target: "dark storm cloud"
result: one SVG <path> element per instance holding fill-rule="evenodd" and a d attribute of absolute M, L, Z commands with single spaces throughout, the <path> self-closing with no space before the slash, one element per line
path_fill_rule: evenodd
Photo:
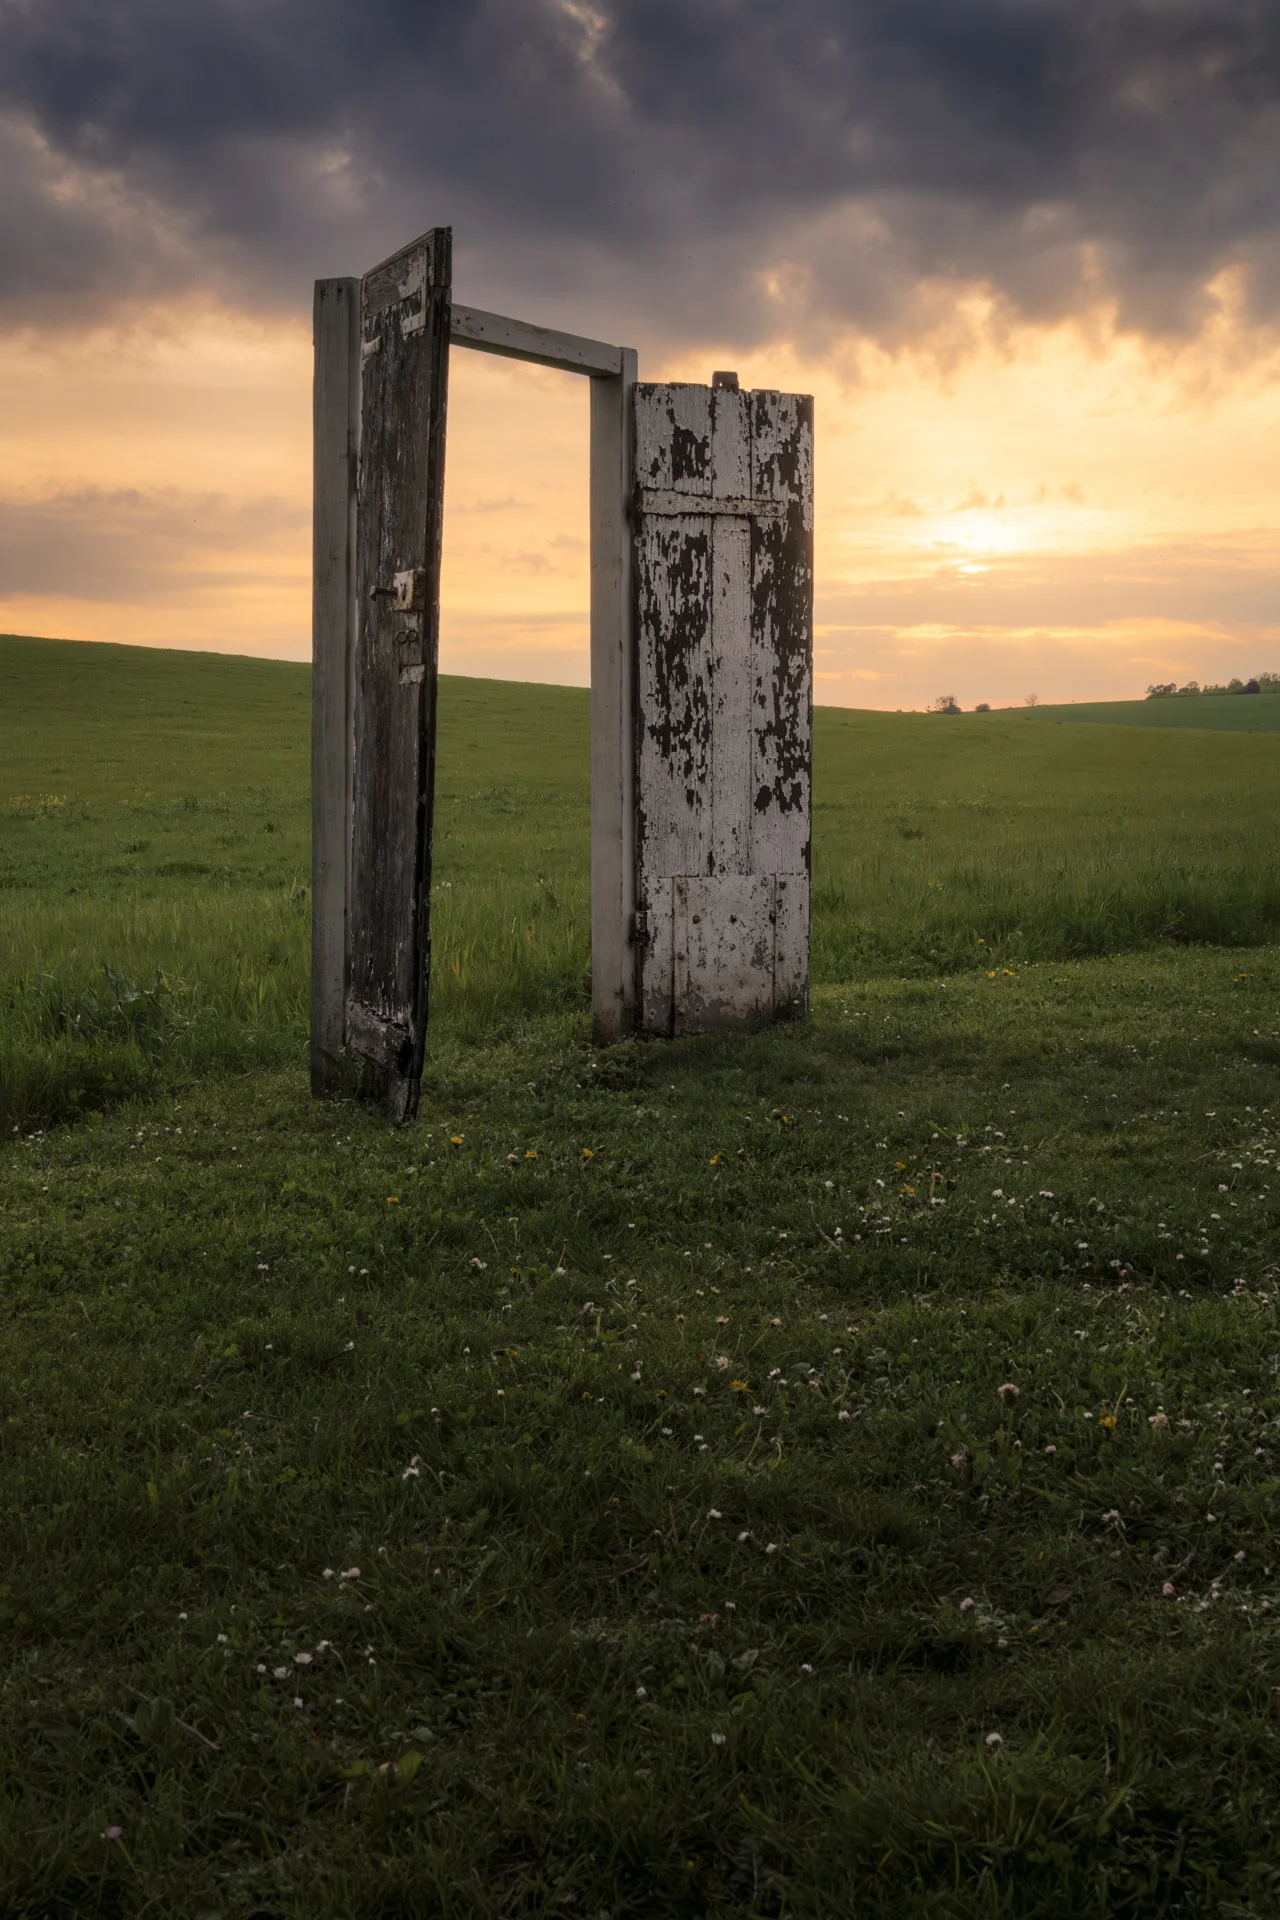
<path fill-rule="evenodd" d="M 646 342 L 814 331 L 851 318 L 891 338 L 925 322 L 922 281 L 986 280 L 1021 312 L 1052 318 L 1110 290 L 1128 324 L 1174 333 L 1197 322 L 1205 279 L 1227 263 L 1245 263 L 1256 312 L 1270 314 L 1280 295 L 1280 8 L 1266 0 L 738 0 L 417 0 L 0 0 L 0 99 L 7 111 L 3 299 L 12 315 L 55 313 L 68 290 L 102 303 L 167 286 L 208 285 L 249 300 L 301 303 L 314 273 L 358 271 L 427 223 L 454 221 L 460 294 Z"/>

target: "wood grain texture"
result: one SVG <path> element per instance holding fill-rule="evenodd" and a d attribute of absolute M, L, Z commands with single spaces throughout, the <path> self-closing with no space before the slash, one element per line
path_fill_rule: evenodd
<path fill-rule="evenodd" d="M 312 909 L 310 1037 L 311 1087 L 315 1096 L 336 1092 L 343 1083 L 348 940 L 347 913 L 352 725 L 350 684 L 354 601 L 353 527 L 359 428 L 360 287 L 356 279 L 318 280 L 314 293 L 312 711 L 311 772 L 312 816 Z"/>
<path fill-rule="evenodd" d="M 623 378 L 625 348 L 504 316 L 454 305 L 451 313 L 450 342 L 488 353 L 594 377 Z"/>
<path fill-rule="evenodd" d="M 753 522 L 751 643 L 753 651 L 753 871 L 808 872 L 810 864 L 811 806 L 813 541 L 812 496 L 812 401 L 807 397 L 757 391 L 752 394 L 753 486 L 762 496 L 785 503 L 786 519 Z"/>
<path fill-rule="evenodd" d="M 650 1033 L 698 1031 L 796 1014 L 807 1005 L 812 703 L 812 401 L 804 396 L 643 383 L 636 390 L 634 521 L 637 678 L 636 896 L 647 934 L 641 949 L 639 1025 Z"/>
<path fill-rule="evenodd" d="M 632 399 L 636 377 L 636 353 L 624 348 L 618 377 L 592 379 L 590 396 L 591 756 L 592 1036 L 597 1045 L 616 1042 L 634 1029 L 638 978 L 635 939 L 635 793 L 634 706 L 636 675 L 631 541 L 626 509 L 632 481 Z"/>
<path fill-rule="evenodd" d="M 682 876 L 673 881 L 674 1003 L 672 1029 L 675 1034 L 710 1032 L 765 1023 L 774 1013 L 775 936 L 775 881 L 772 875 L 733 874 L 704 878 Z"/>
<path fill-rule="evenodd" d="M 810 908 L 810 874 L 803 871 L 775 876 L 775 919 L 773 1005 L 776 1018 L 800 1017 L 807 1013 L 809 1002 Z"/>
<path fill-rule="evenodd" d="M 752 721 L 751 575 L 752 531 L 749 519 L 716 520 L 712 528 L 712 632 L 710 666 L 711 721 L 711 829 L 707 871 L 718 874 L 749 874 L 752 870 L 753 844 L 752 821 L 753 787 L 751 754 L 747 749 Z"/>
<path fill-rule="evenodd" d="M 350 913 L 351 954 L 347 1017 L 349 1047 L 367 1062 L 370 1087 L 400 1119 L 416 1111 L 427 1020 L 430 961 L 430 896 L 439 602 L 450 303 L 451 234 L 436 228 L 371 271 L 362 282 L 362 389 L 356 581 L 358 620 L 354 670 L 355 718 Z M 394 576 L 419 569 L 425 574 L 419 610 L 395 610 Z"/>
<path fill-rule="evenodd" d="M 711 389 L 692 385 L 639 383 L 635 393 L 635 473 L 637 486 L 686 494 L 710 496 L 712 489 Z"/>

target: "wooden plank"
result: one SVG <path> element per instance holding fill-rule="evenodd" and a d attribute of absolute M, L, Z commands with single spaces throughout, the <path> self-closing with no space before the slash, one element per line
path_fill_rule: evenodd
<path fill-rule="evenodd" d="M 686 520 L 643 519 L 637 524 L 635 546 L 637 753 L 636 845 L 637 905 L 646 915 L 647 937 L 640 951 L 641 1019 L 646 1032 L 671 1032 L 670 880 L 675 876 L 706 871 L 710 853 L 711 787 L 710 597 L 711 521 L 691 514 Z"/>
<path fill-rule="evenodd" d="M 591 891 L 593 1036 L 597 1045 L 617 1042 L 633 1029 L 638 988 L 635 934 L 635 655 L 630 532 L 627 525 L 627 500 L 630 486 L 632 399 L 636 377 L 636 353 L 626 348 L 618 376 L 592 379 L 590 402 Z"/>
<path fill-rule="evenodd" d="M 637 882 L 643 889 L 643 937 L 639 952 L 640 997 L 637 1012 L 637 1024 L 643 1032 L 656 1036 L 670 1036 L 673 1030 L 674 917 L 673 890 L 676 883 L 672 878 L 645 876 Z"/>
<path fill-rule="evenodd" d="M 754 503 L 745 498 L 751 487 L 751 396 L 732 389 L 713 389 L 711 396 L 712 510 L 733 515 L 713 522 L 711 686 L 712 697 L 711 870 L 718 873 L 745 874 L 751 871 L 751 611 L 750 602 L 751 532 L 750 521 L 733 513 L 740 501 L 750 515 Z"/>
<path fill-rule="evenodd" d="M 500 315 L 455 305 L 452 309 L 450 339 L 453 344 L 579 374 L 625 380 L 625 356 L 630 350 Z M 634 384 L 634 366 L 630 378 Z"/>
<path fill-rule="evenodd" d="M 752 494 L 757 499 L 800 504 L 805 528 L 812 535 L 813 477 L 813 397 L 766 390 L 756 390 L 751 396 L 753 403 Z"/>
<path fill-rule="evenodd" d="M 710 618 L 711 527 L 709 521 L 693 515 L 681 520 L 642 521 L 636 541 L 639 758 L 638 847 L 645 880 L 706 871 L 709 852 L 711 755 Z"/>
<path fill-rule="evenodd" d="M 710 866 L 718 874 L 746 874 L 752 870 L 752 670 L 750 584 L 752 540 L 749 520 L 721 520 L 713 523 L 710 676 L 712 711 L 711 727 Z"/>
<path fill-rule="evenodd" d="M 808 871 L 776 875 L 773 1007 L 777 1018 L 803 1017 L 809 1006 L 810 939 L 810 876 Z"/>
<path fill-rule="evenodd" d="M 809 397 L 757 392 L 752 395 L 753 479 L 757 490 L 786 504 L 786 518 L 753 521 L 751 642 L 753 658 L 752 868 L 757 872 L 809 871 L 811 802 L 813 543 L 812 494 L 812 401 Z"/>
<path fill-rule="evenodd" d="M 673 881 L 674 929 L 674 1000 L 673 1031 L 677 1034 L 709 1032 L 760 1025 L 773 1017 L 775 1000 L 775 883 L 772 875 L 718 875 L 709 877 L 683 876 Z"/>
<path fill-rule="evenodd" d="M 711 396 L 712 481 L 713 511 L 736 511 L 739 499 L 748 514 L 756 507 L 752 497 L 752 445 L 750 395 L 734 389 L 713 389 Z"/>
<path fill-rule="evenodd" d="M 430 961 L 430 895 L 439 603 L 449 325 L 451 231 L 436 228 L 366 275 L 362 288 L 362 385 L 356 581 L 355 728 L 350 916 L 351 952 L 347 1016 L 349 1046 L 365 1060 L 368 1085 L 400 1119 L 416 1111 L 426 1030 Z"/>
<path fill-rule="evenodd" d="M 350 834 L 351 722 L 351 668 L 354 580 L 353 526 L 359 427 L 359 281 L 345 278 L 316 281 L 314 293 L 312 711 L 311 771 L 312 863 L 312 925 L 310 995 L 310 1061 L 312 1094 L 334 1093 L 342 1083 L 347 983 L 347 901 Z"/>
<path fill-rule="evenodd" d="M 662 492 L 710 496 L 712 489 L 711 389 L 693 385 L 639 383 L 635 395 L 635 474 L 637 487 Z"/>

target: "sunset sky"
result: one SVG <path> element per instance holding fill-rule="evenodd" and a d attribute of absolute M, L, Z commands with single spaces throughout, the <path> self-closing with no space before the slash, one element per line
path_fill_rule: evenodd
<path fill-rule="evenodd" d="M 429 224 L 453 223 L 457 299 L 638 347 L 642 377 L 708 380 L 713 367 L 736 367 L 744 383 L 814 392 L 817 402 L 817 699 L 851 706 L 916 707 L 947 691 L 965 703 L 1138 696 L 1150 681 L 1280 671 L 1280 6 L 1265 0 L 524 0 L 0 0 L 0 630 L 304 658 L 309 654 L 311 284 L 316 275 L 359 273 Z M 446 671 L 585 683 L 587 383 L 454 350 L 451 372 L 441 664 Z"/>

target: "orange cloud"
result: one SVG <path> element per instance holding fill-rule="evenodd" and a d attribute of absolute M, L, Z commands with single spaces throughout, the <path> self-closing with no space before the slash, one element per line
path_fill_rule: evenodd
<path fill-rule="evenodd" d="M 744 356 L 716 344 L 641 369 L 652 377 L 707 379 L 713 365 L 736 365 L 744 383 L 814 391 L 818 417 L 816 670 L 818 699 L 894 707 L 923 705 L 942 685 L 968 700 L 1018 698 L 1030 676 L 1044 699 L 1141 693 L 1149 679 L 1280 669 L 1280 562 L 1274 449 L 1280 429 L 1280 354 L 1247 327 L 1229 279 L 1217 287 L 1209 324 L 1175 352 L 1116 332 L 1102 312 L 1083 324 L 996 328 L 993 306 L 975 297 L 947 335 L 892 354 L 851 335 L 817 356 L 785 343 Z M 309 650 L 310 341 L 295 321 L 259 321 L 206 302 L 165 307 L 116 330 L 0 335 L 0 628 L 304 658 Z M 441 659 L 446 671 L 584 683 L 587 677 L 587 389 L 581 380 L 455 351 L 452 362 Z"/>

